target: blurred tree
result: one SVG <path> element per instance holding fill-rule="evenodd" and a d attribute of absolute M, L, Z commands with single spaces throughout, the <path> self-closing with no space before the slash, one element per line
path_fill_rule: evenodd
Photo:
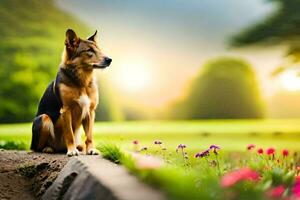
<path fill-rule="evenodd" d="M 270 2 L 276 3 L 276 10 L 269 16 L 264 20 L 257 24 L 246 29 L 232 38 L 231 45 L 237 47 L 255 44 L 276 45 L 281 44 L 288 45 L 289 49 L 288 50 L 287 55 L 291 60 L 293 62 L 300 62 L 300 4 L 300 0 L 267 0 Z M 288 66 L 282 66 L 281 68 L 277 69 L 275 73 L 278 73 Z"/>
<path fill-rule="evenodd" d="M 260 94 L 254 71 L 252 70 L 250 65 L 242 60 L 233 58 L 221 58 L 212 60 L 205 65 L 198 75 L 193 81 L 187 94 L 186 98 L 173 104 L 171 107 L 171 117 L 177 119 L 221 119 L 244 118 L 262 118 L 264 115 L 263 103 Z"/>
<path fill-rule="evenodd" d="M 96 121 L 123 121 L 125 118 L 125 114 L 123 111 L 118 101 L 117 103 L 117 98 L 113 98 L 116 96 L 107 83 L 109 82 L 103 77 L 98 80 L 99 84 L 99 91 L 100 95 L 99 96 L 99 104 L 96 111 Z"/>
<path fill-rule="evenodd" d="M 79 35 L 88 36 L 91 31 L 76 19 L 58 8 L 53 0 L 0 0 L 0 39 L 0 78 L 1 82 L 0 87 L 0 123 L 31 121 L 35 114 L 39 100 L 47 85 L 51 80 L 55 78 L 63 49 L 66 29 L 72 27 Z M 101 119 L 106 119 L 108 115 L 103 115 Z"/>

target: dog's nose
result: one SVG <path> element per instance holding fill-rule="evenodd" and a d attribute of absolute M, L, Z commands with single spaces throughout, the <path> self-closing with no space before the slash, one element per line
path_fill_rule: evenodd
<path fill-rule="evenodd" d="M 112 61 L 112 59 L 108 57 L 105 57 L 105 63 L 108 65 L 110 65 Z"/>

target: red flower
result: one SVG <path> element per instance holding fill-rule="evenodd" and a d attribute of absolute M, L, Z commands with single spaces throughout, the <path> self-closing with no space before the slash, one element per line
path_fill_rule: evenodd
<path fill-rule="evenodd" d="M 134 140 L 133 143 L 135 145 L 137 145 L 139 143 L 138 140 Z"/>
<path fill-rule="evenodd" d="M 283 185 L 279 185 L 279 186 L 272 188 L 267 192 L 267 196 L 271 197 L 272 198 L 280 198 L 284 192 L 285 191 L 285 187 Z"/>
<path fill-rule="evenodd" d="M 260 147 L 257 151 L 258 154 L 263 154 L 264 150 L 261 148 Z"/>
<path fill-rule="evenodd" d="M 268 148 L 266 151 L 267 155 L 274 155 L 275 151 L 275 149 L 273 148 Z"/>
<path fill-rule="evenodd" d="M 287 149 L 283 149 L 285 150 L 282 150 L 282 154 L 285 158 L 286 157 L 289 155 L 289 151 Z"/>
<path fill-rule="evenodd" d="M 258 173 L 255 171 L 247 167 L 240 169 L 229 173 L 222 177 L 221 182 L 221 186 L 225 188 L 228 187 L 230 187 L 241 181 L 246 180 L 257 181 L 259 178 L 260 177 Z"/>
<path fill-rule="evenodd" d="M 247 146 L 247 150 L 251 150 L 255 148 L 255 145 L 254 144 L 250 144 Z"/>

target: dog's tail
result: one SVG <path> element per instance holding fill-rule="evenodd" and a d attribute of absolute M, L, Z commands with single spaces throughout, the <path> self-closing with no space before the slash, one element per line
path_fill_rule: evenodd
<path fill-rule="evenodd" d="M 36 151 L 38 151 L 38 146 L 40 138 L 40 133 L 42 126 L 42 116 L 40 116 L 42 115 L 38 116 L 33 120 L 32 131 L 32 136 L 31 145 L 30 149 Z"/>

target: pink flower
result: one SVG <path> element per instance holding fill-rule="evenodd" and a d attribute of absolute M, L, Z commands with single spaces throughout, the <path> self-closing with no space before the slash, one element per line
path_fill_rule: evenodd
<path fill-rule="evenodd" d="M 247 150 L 251 150 L 255 148 L 255 145 L 254 144 L 250 144 L 247 146 Z"/>
<path fill-rule="evenodd" d="M 279 185 L 279 186 L 272 188 L 267 192 L 267 196 L 273 198 L 280 198 L 284 192 L 285 191 L 285 187 L 283 185 Z"/>
<path fill-rule="evenodd" d="M 285 150 L 282 150 L 282 154 L 285 158 L 286 157 L 289 155 L 289 151 L 287 149 L 283 149 Z"/>
<path fill-rule="evenodd" d="M 274 155 L 275 151 L 275 149 L 273 148 L 268 148 L 266 151 L 267 155 Z"/>
<path fill-rule="evenodd" d="M 299 198 L 300 200 L 300 176 L 299 174 L 296 178 L 295 183 L 292 189 L 292 193 L 296 200 L 297 199 Z"/>
<path fill-rule="evenodd" d="M 263 154 L 264 150 L 261 148 L 260 147 L 257 151 L 258 154 Z"/>
<path fill-rule="evenodd" d="M 136 168 L 142 170 L 147 170 L 160 168 L 163 164 L 163 161 L 158 158 L 151 156 L 137 156 L 136 159 Z"/>
<path fill-rule="evenodd" d="M 222 177 L 221 180 L 221 186 L 225 188 L 228 187 L 230 187 L 241 181 L 248 180 L 252 181 L 256 181 L 259 180 L 259 174 L 255 171 L 247 167 L 240 169 L 229 173 Z"/>

